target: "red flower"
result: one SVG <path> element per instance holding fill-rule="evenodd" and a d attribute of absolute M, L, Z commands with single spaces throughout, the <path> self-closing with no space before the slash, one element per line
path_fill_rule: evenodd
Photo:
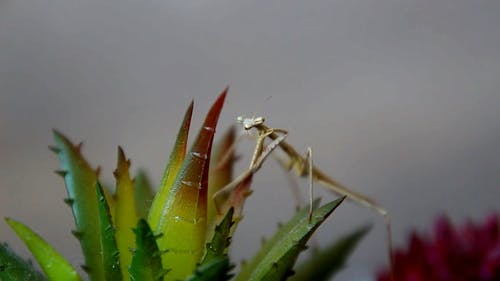
<path fill-rule="evenodd" d="M 492 214 L 483 223 L 478 225 L 470 221 L 459 227 L 452 226 L 448 218 L 442 216 L 435 222 L 433 237 L 425 237 L 413 232 L 411 235 L 408 248 L 404 250 L 398 249 L 394 254 L 394 281 L 496 281 L 500 280 L 500 221 L 497 214 Z M 385 269 L 378 274 L 378 281 L 391 281 L 389 270 Z"/>

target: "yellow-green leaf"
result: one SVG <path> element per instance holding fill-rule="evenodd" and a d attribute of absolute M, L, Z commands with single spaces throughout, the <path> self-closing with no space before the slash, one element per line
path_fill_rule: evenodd
<path fill-rule="evenodd" d="M 135 236 L 133 230 L 133 228 L 137 225 L 138 219 L 136 208 L 134 185 L 130 177 L 129 171 L 130 165 L 130 160 L 126 159 L 123 149 L 119 146 L 118 151 L 117 169 L 113 172 L 116 180 L 116 191 L 115 198 L 116 202 L 115 217 L 115 234 L 117 246 L 120 253 L 120 262 L 124 281 L 130 280 L 127 268 L 131 265 L 132 254 L 129 249 L 133 248 L 135 241 Z"/>
<path fill-rule="evenodd" d="M 44 272 L 51 281 L 81 281 L 80 277 L 76 271 L 66 259 L 42 238 L 28 227 L 20 222 L 17 221 L 10 218 L 6 218 L 6 221 L 9 225 L 23 241 L 35 258 Z"/>
<path fill-rule="evenodd" d="M 223 104 L 227 90 L 225 90 L 214 103 L 207 115 L 203 125 L 180 170 L 164 206 L 162 206 L 161 216 L 154 230 L 155 234 L 163 234 L 158 240 L 159 249 L 168 251 L 162 257 L 163 268 L 171 270 L 164 281 L 183 279 L 190 275 L 203 254 L 206 234 L 206 224 L 208 177 L 208 173 L 211 148 L 216 126 Z"/>
<path fill-rule="evenodd" d="M 153 230 L 157 229 L 161 219 L 165 216 L 165 207 L 167 198 L 173 183 L 182 165 L 182 163 L 185 157 L 188 137 L 193 108 L 193 102 L 191 102 L 184 116 L 184 118 L 178 133 L 176 142 L 172 151 L 159 188 L 153 200 L 148 216 L 148 223 Z"/>
<path fill-rule="evenodd" d="M 103 190 L 104 196 L 108 205 L 109 208 L 112 221 L 114 222 L 115 220 L 114 215 L 115 217 L 116 203 L 112 190 L 109 186 L 102 184 L 101 183 Z"/>

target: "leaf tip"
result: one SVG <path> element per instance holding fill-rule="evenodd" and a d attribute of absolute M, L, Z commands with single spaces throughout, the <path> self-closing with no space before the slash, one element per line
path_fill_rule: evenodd
<path fill-rule="evenodd" d="M 127 161 L 123 148 L 120 146 L 118 146 L 118 163 L 122 163 Z"/>

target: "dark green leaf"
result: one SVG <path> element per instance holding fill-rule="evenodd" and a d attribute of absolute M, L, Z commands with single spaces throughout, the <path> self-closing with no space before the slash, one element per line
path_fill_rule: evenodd
<path fill-rule="evenodd" d="M 11 250 L 9 248 L 4 242 L 0 246 L 0 280 L 5 281 L 43 281 L 47 280 L 42 274 L 33 267 L 32 263 L 24 260 Z"/>
<path fill-rule="evenodd" d="M 232 220 L 234 211 L 232 207 L 227 213 L 221 223 L 215 227 L 214 235 L 211 241 L 207 243 L 205 256 L 203 258 L 201 265 L 203 265 L 213 260 L 213 259 L 222 257 L 227 254 L 227 250 L 231 242 L 230 231 L 233 224 Z"/>
<path fill-rule="evenodd" d="M 162 268 L 161 253 L 156 242 L 156 238 L 153 233 L 146 220 L 141 218 L 138 223 L 137 227 L 134 231 L 136 235 L 136 247 L 133 254 L 131 265 L 129 269 L 130 277 L 131 281 L 161 281 L 165 272 Z"/>
<path fill-rule="evenodd" d="M 122 280 L 122 276 L 119 257 L 119 253 L 115 238 L 115 229 L 111 222 L 111 218 L 106 200 L 104 196 L 102 188 L 98 182 L 97 182 L 95 187 L 98 200 L 98 218 L 99 224 L 100 242 L 102 246 L 102 252 L 97 256 L 93 258 L 100 261 L 105 270 L 104 273 L 104 280 Z"/>
<path fill-rule="evenodd" d="M 217 281 L 227 280 L 231 277 L 228 273 L 231 268 L 227 254 L 227 250 L 231 242 L 230 231 L 233 224 L 232 220 L 234 212 L 232 207 L 227 213 L 221 223 L 215 227 L 215 228 L 212 240 L 206 245 L 206 252 L 201 262 L 197 267 L 192 275 L 185 280 L 188 281 L 202 281 L 219 280 Z"/>
<path fill-rule="evenodd" d="M 186 279 L 186 281 L 215 281 L 213 280 L 222 281 L 228 280 L 232 277 L 227 274 L 230 268 L 229 260 L 227 256 L 222 256 L 224 257 L 219 257 L 212 259 L 204 264 L 199 266 L 191 276 Z"/>
<path fill-rule="evenodd" d="M 319 226 L 340 204 L 346 198 L 343 197 L 314 210 L 311 218 L 309 220 L 309 207 L 303 209 L 296 214 L 287 224 L 283 225 L 273 237 L 269 241 L 265 242 L 261 249 L 253 259 L 243 267 L 241 272 L 236 277 L 235 281 L 285 280 L 290 274 L 297 257 L 304 248 L 306 243 L 313 233 Z"/>

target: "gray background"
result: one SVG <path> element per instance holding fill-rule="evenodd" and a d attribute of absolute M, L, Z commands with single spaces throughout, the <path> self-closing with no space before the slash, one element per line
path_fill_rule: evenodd
<path fill-rule="evenodd" d="M 135 168 L 144 166 L 158 183 L 185 108 L 191 99 L 196 99 L 193 128 L 197 128 L 210 103 L 227 84 L 232 86 L 221 119 L 221 130 L 228 127 L 241 114 L 266 116 L 268 124 L 290 130 L 289 141 L 302 151 L 309 145 L 314 148 L 314 161 L 342 183 L 379 200 L 393 215 L 395 245 L 402 245 L 411 228 L 428 229 L 436 215 L 447 212 L 457 223 L 469 217 L 479 219 L 499 208 L 500 184 L 500 1 L 428 0 L 231 1 L 227 0 L 150 1 L 120 0 L 0 0 L 0 215 L 13 217 L 27 223 L 56 245 L 74 263 L 80 263 L 79 246 L 69 232 L 72 221 L 70 211 L 62 202 L 64 192 L 63 181 L 52 173 L 59 163 L 46 147 L 52 143 L 51 128 L 59 128 L 75 141 L 85 140 L 84 152 L 91 163 L 102 165 L 103 180 L 111 183 L 117 144 L 123 145 Z M 290 216 L 295 206 L 287 178 L 274 161 L 269 161 L 254 183 L 255 192 L 246 206 L 246 217 L 236 235 L 232 255 L 238 260 L 253 254 L 263 234 L 268 236 L 274 231 L 276 222 Z M 367 210 L 349 202 L 340 208 L 331 222 L 319 230 L 319 242 L 323 245 L 342 233 L 369 222 L 375 225 L 349 262 L 349 266 L 337 280 L 370 280 L 375 270 L 386 263 L 383 219 Z M 0 226 L 0 238 L 27 253 L 3 222 Z M 247 140 L 241 143 L 241 153 L 246 156 L 253 144 Z"/>

